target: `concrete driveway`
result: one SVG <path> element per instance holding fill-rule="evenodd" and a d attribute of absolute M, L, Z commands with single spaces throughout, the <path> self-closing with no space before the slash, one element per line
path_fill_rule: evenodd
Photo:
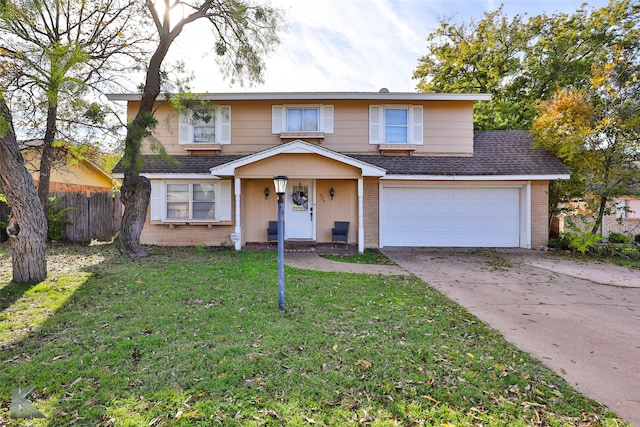
<path fill-rule="evenodd" d="M 500 332 L 520 349 L 535 356 L 584 394 L 604 404 L 634 426 L 640 426 L 640 271 L 601 263 L 588 263 L 576 261 L 555 253 L 526 250 L 384 248 L 383 252 L 398 264 L 446 294 L 476 316 Z"/>

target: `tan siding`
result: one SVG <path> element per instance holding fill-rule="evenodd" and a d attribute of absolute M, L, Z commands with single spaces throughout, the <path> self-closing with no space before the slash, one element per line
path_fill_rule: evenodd
<path fill-rule="evenodd" d="M 415 155 L 471 155 L 473 147 L 473 103 L 469 101 L 424 101 L 424 144 L 416 146 Z M 288 102 L 279 100 L 274 102 L 268 101 L 234 101 L 220 103 L 231 106 L 232 144 L 222 146 L 222 154 L 248 154 L 282 144 L 280 137 L 271 133 L 271 106 L 284 104 Z M 369 101 L 337 100 L 317 100 L 309 104 L 334 105 L 334 133 L 325 135 L 322 146 L 338 152 L 353 153 L 378 153 L 378 146 L 369 144 L 369 106 L 378 103 Z M 154 135 L 163 145 L 169 154 L 180 155 L 191 153 L 195 155 L 202 154 L 196 151 L 190 151 L 178 144 L 178 112 L 171 109 L 170 103 L 164 103 L 157 108 L 156 115 L 158 122 Z M 138 109 L 138 102 L 130 102 L 128 110 L 130 119 Z M 143 153 L 150 153 L 149 142 L 143 145 Z M 395 101 L 384 105 L 399 104 L 407 104 Z M 296 100 L 295 104 L 304 104 Z"/>
<path fill-rule="evenodd" d="M 282 174 L 290 177 L 315 179 L 328 178 L 340 179 L 341 178 L 357 178 L 361 175 L 359 169 L 338 162 L 315 154 L 282 154 L 275 157 L 273 157 L 245 166 L 236 169 L 236 177 L 243 178 L 258 178 L 271 177 Z"/>
<path fill-rule="evenodd" d="M 548 196 L 549 185 L 549 181 L 533 181 L 531 187 L 531 240 L 532 248 L 536 248 L 542 245 L 547 245 L 549 233 L 548 209 L 549 195 Z"/>
<path fill-rule="evenodd" d="M 278 198 L 274 191 L 273 182 L 270 178 L 269 180 L 252 180 L 244 181 L 242 185 L 241 210 L 244 216 L 241 218 L 242 228 L 242 243 L 253 242 L 266 242 L 266 230 L 268 226 L 268 221 L 277 221 L 277 202 Z M 270 192 L 268 199 L 264 196 L 264 187 L 269 188 Z"/>
<path fill-rule="evenodd" d="M 357 210 L 357 181 L 353 180 L 318 180 L 316 184 L 317 197 L 316 198 L 317 242 L 331 242 L 331 230 L 334 226 L 334 221 L 346 221 L 350 222 L 348 240 L 350 244 L 356 244 L 357 240 L 358 223 L 357 222 L 358 215 Z M 335 194 L 332 201 L 329 191 L 332 186 L 335 190 Z"/>
<path fill-rule="evenodd" d="M 421 149 L 416 150 L 416 154 L 449 155 L 473 155 L 473 102 L 440 101 L 425 104 L 424 112 L 425 116 L 424 128 L 425 146 Z"/>

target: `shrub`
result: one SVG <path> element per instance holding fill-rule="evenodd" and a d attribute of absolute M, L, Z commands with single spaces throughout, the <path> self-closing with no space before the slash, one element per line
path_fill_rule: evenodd
<path fill-rule="evenodd" d="M 569 249 L 579 252 L 583 254 L 594 249 L 598 244 L 601 240 L 601 236 L 597 234 L 586 231 L 582 232 L 572 233 L 564 233 L 562 237 L 568 239 L 568 243 Z"/>
<path fill-rule="evenodd" d="M 50 204 L 49 207 L 47 220 L 48 226 L 48 234 L 47 236 L 49 240 L 62 240 L 64 229 L 70 222 L 66 221 L 66 212 L 71 208 L 63 206 L 64 196 L 62 197 L 49 197 Z"/>
<path fill-rule="evenodd" d="M 611 233 L 608 238 L 608 241 L 611 243 L 622 244 L 626 244 L 630 243 L 631 239 L 630 237 L 624 234 L 620 233 Z"/>
<path fill-rule="evenodd" d="M 634 241 L 636 244 L 640 244 L 640 234 L 636 234 L 634 237 Z"/>

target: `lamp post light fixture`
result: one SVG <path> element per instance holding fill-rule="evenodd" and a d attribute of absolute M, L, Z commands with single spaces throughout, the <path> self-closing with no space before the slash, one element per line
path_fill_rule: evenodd
<path fill-rule="evenodd" d="M 278 306 L 281 311 L 285 311 L 284 290 L 284 232 L 283 209 L 283 204 L 284 200 L 283 197 L 286 192 L 286 187 L 288 179 L 286 176 L 275 176 L 273 179 L 275 190 L 278 197 L 278 223 L 277 227 L 278 239 Z"/>
<path fill-rule="evenodd" d="M 335 195 L 335 191 L 333 187 L 331 187 L 329 191 L 329 192 L 331 199 L 332 200 L 333 200 Z"/>

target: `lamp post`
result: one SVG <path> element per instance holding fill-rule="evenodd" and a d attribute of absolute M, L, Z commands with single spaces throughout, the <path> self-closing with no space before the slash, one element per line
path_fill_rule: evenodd
<path fill-rule="evenodd" d="M 278 304 L 281 311 L 285 311 L 284 292 L 284 232 L 283 209 L 283 197 L 286 192 L 286 187 L 288 178 L 285 176 L 275 176 L 273 179 L 275 190 L 278 197 L 278 226 L 277 230 L 278 234 Z"/>

